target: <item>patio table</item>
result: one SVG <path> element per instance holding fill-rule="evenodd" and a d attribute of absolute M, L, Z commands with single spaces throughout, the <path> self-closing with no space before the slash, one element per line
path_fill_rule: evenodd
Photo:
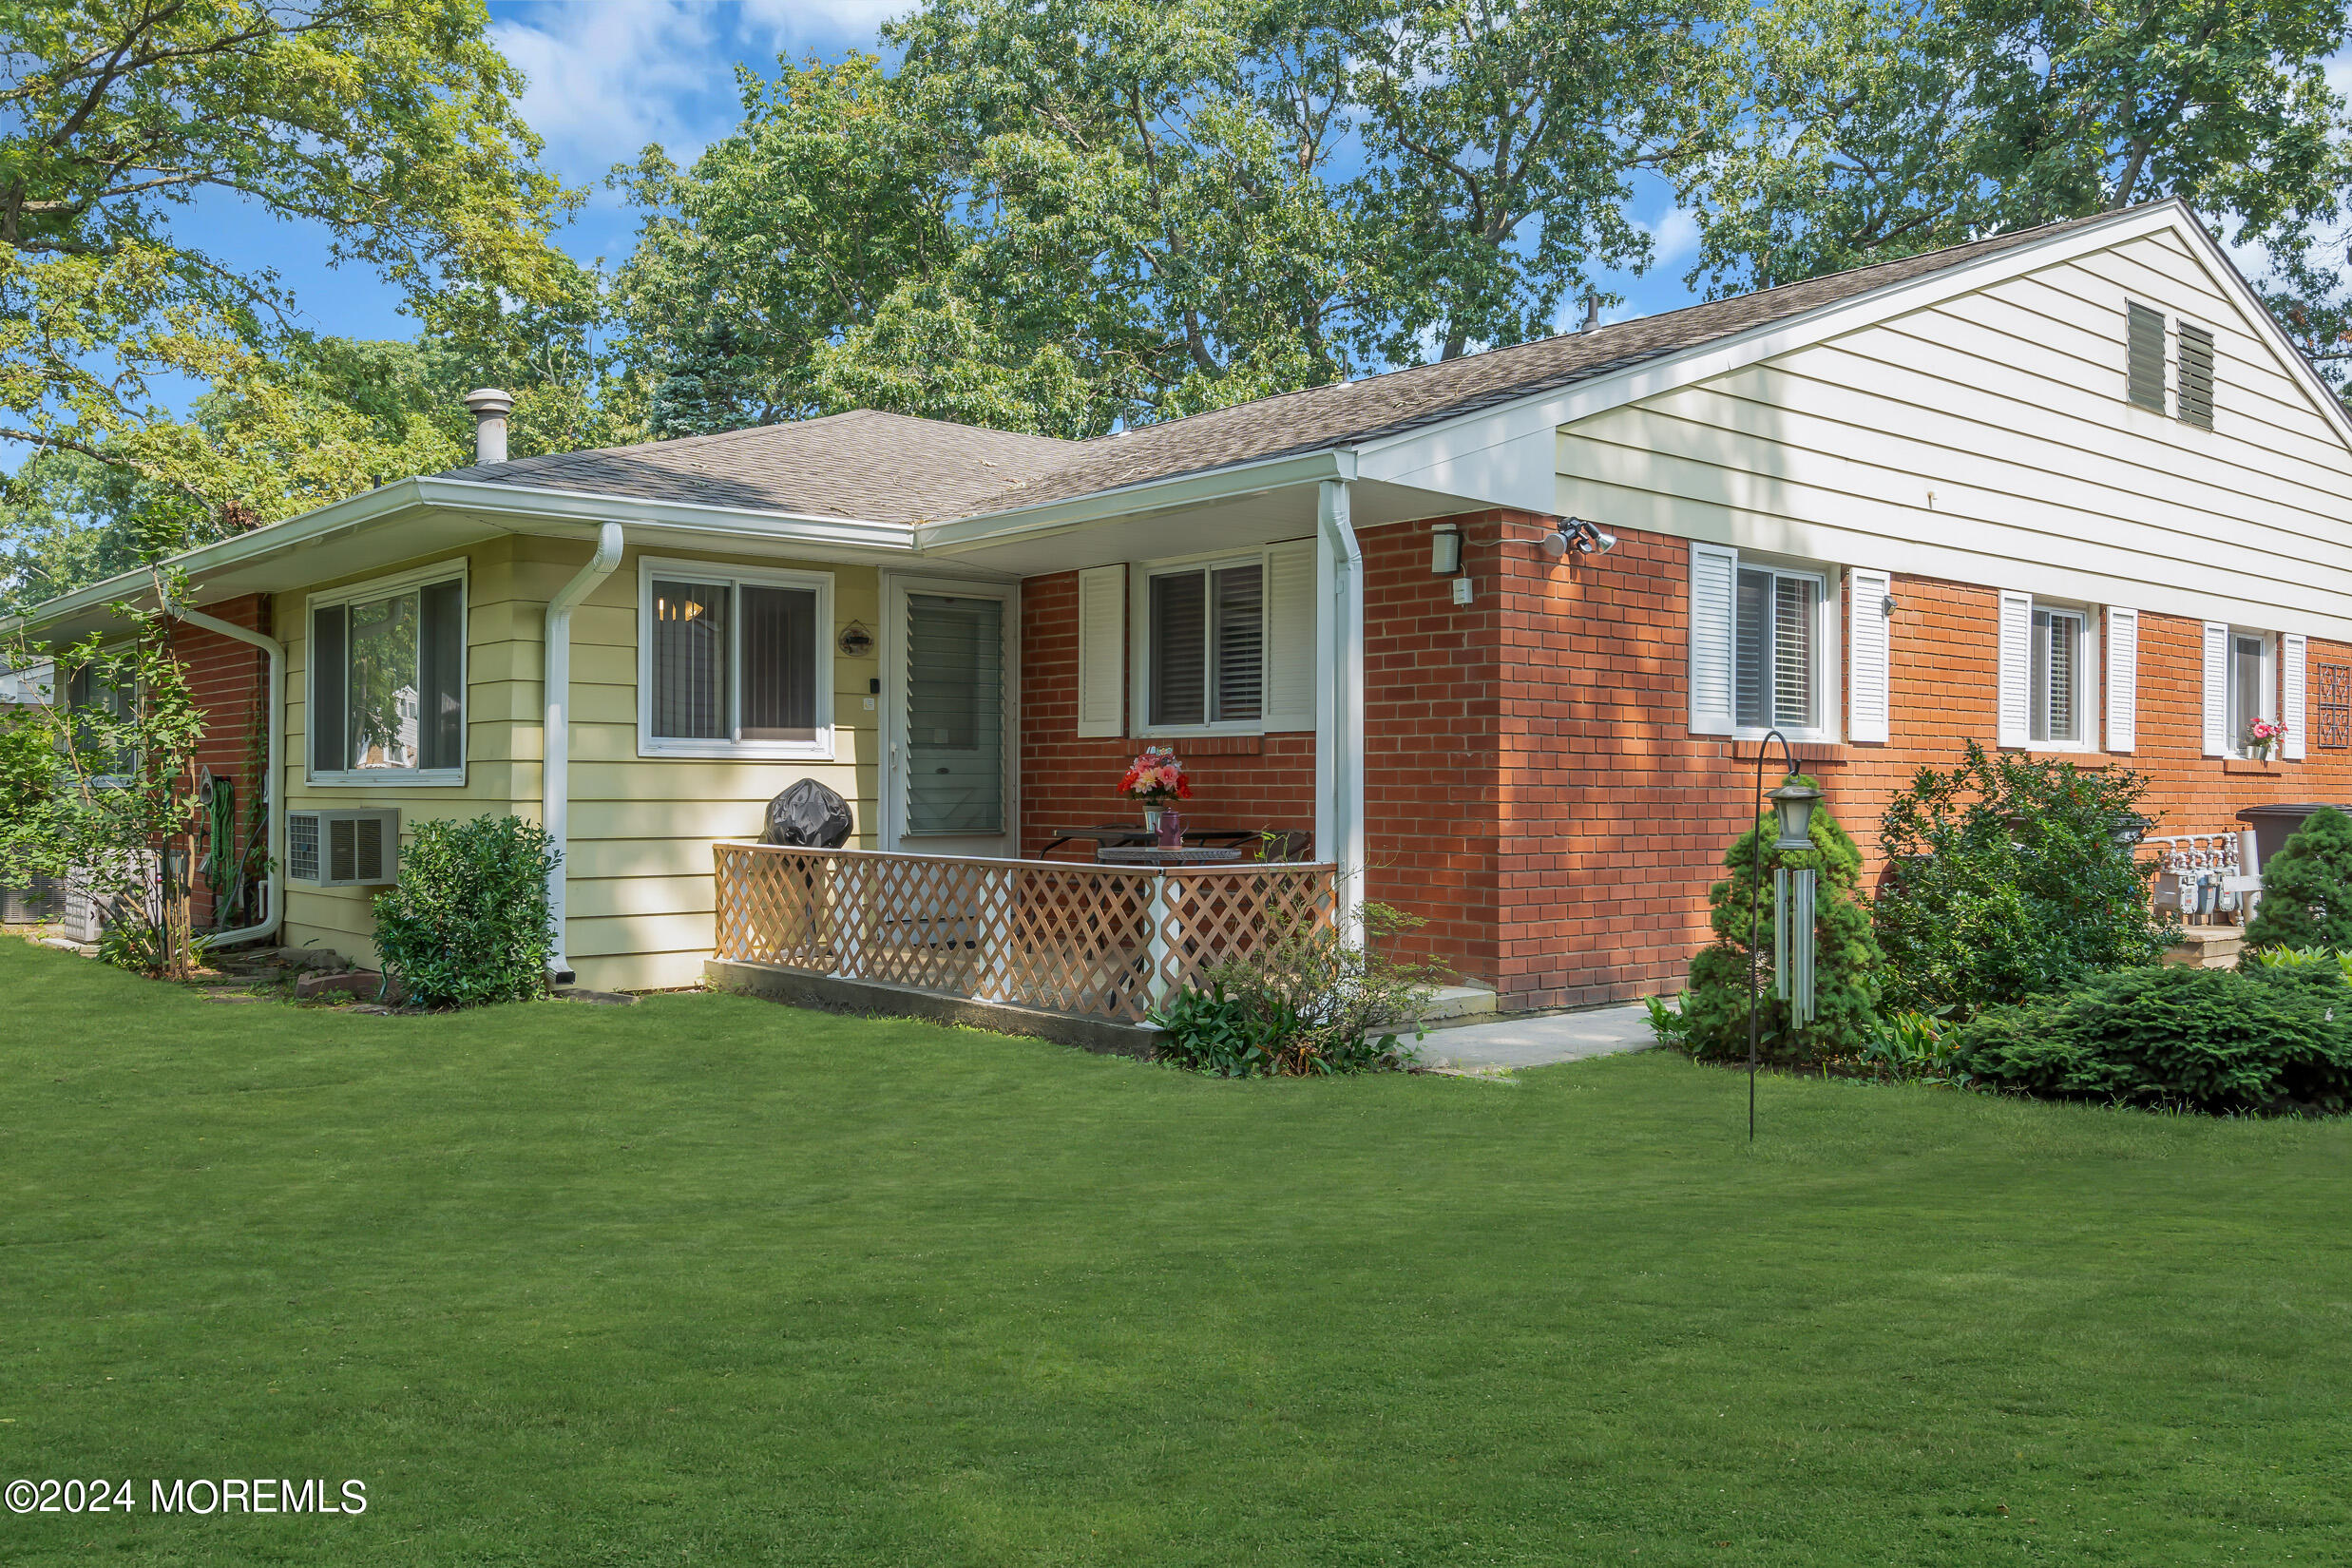
<path fill-rule="evenodd" d="M 1165 848 L 1154 846 L 1100 846 L 1097 851 L 1098 863 L 1158 866 L 1177 866 L 1239 862 L 1243 858 L 1239 848 L 1202 846 Z"/>

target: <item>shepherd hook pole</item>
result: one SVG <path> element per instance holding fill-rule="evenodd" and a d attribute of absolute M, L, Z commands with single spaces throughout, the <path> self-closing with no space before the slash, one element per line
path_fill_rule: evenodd
<path fill-rule="evenodd" d="M 1759 821 L 1755 828 L 1755 886 L 1751 905 L 1750 954 L 1749 1062 L 1749 1133 L 1751 1145 L 1755 1138 L 1756 1118 L 1756 1083 L 1758 1065 L 1758 988 L 1757 957 L 1764 867 L 1764 831 Z M 1759 741 L 1753 799 L 1757 802 L 1754 819 L 1762 816 L 1764 763 L 1769 742 L 1777 739 L 1782 745 L 1787 775 L 1793 776 L 1798 773 L 1788 738 L 1775 727 Z"/>

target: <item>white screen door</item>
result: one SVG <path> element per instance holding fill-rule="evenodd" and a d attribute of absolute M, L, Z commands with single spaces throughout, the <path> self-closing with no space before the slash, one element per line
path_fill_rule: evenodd
<path fill-rule="evenodd" d="M 886 650 L 885 684 L 890 698 L 889 747 L 891 779 L 886 792 L 893 847 L 915 852 L 1010 856 L 1015 844 L 1013 699 L 1015 603 L 1010 586 L 895 580 L 891 588 L 894 637 Z"/>

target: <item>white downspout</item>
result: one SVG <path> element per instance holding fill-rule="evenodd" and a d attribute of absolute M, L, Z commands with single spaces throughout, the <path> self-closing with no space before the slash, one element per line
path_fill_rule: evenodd
<path fill-rule="evenodd" d="M 1318 487 L 1317 602 L 1329 614 L 1318 639 L 1316 753 L 1318 856 L 1337 864 L 1337 906 L 1341 935 L 1350 946 L 1364 942 L 1363 908 L 1367 851 L 1363 757 L 1365 745 L 1363 557 L 1351 525 L 1349 483 L 1343 479 L 1326 479 Z"/>
<path fill-rule="evenodd" d="M 551 598 L 546 612 L 545 641 L 545 707 L 543 736 L 543 828 L 552 837 L 555 861 L 548 873 L 546 890 L 555 944 L 548 965 L 561 984 L 574 979 L 566 943 L 565 889 L 568 850 L 568 776 L 570 633 L 572 611 L 619 565 L 623 550 L 623 529 L 617 521 L 601 524 L 596 551 L 586 564 Z"/>
<path fill-rule="evenodd" d="M 280 641 L 192 608 L 169 606 L 171 618 L 265 651 L 268 658 L 268 702 L 263 782 L 268 868 L 264 883 L 264 918 L 258 924 L 239 929 L 204 934 L 208 946 L 226 946 L 270 935 L 277 930 L 282 921 L 284 841 L 284 814 L 280 803 L 284 720 L 283 698 L 284 648 Z"/>

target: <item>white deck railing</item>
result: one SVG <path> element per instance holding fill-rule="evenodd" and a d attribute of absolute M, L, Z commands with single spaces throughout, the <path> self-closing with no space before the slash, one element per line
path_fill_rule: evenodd
<path fill-rule="evenodd" d="M 1076 1016 L 1138 1023 L 1154 1006 L 1221 962 L 1254 952 L 1280 930 L 1333 919 L 1333 866 L 1274 861 L 1161 869 L 1067 862 L 988 859 L 721 842 L 716 846 L 717 958 L 817 975 L 894 985 Z"/>

